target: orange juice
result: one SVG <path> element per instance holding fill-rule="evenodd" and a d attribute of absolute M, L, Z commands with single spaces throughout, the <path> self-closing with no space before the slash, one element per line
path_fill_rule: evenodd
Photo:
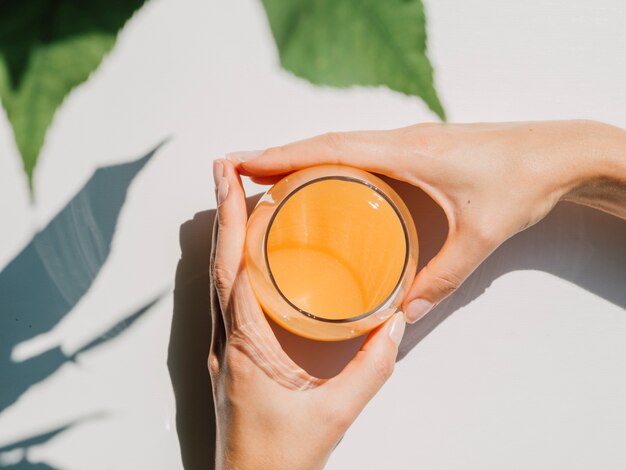
<path fill-rule="evenodd" d="M 376 176 L 358 169 L 339 165 L 320 165 L 295 172 L 283 178 L 263 195 L 248 219 L 245 253 L 246 266 L 252 288 L 264 312 L 283 328 L 307 338 L 329 341 L 347 339 L 366 333 L 382 323 L 398 308 L 416 273 L 418 249 L 416 232 L 410 213 L 402 200 L 389 185 Z"/>
<path fill-rule="evenodd" d="M 274 282 L 287 301 L 295 307 L 316 317 L 330 319 L 346 319 L 360 316 L 383 304 L 392 293 L 402 277 L 407 251 L 404 229 L 396 211 L 383 195 L 365 184 L 356 181 L 329 178 L 306 185 L 289 196 L 278 210 L 269 227 L 266 245 L 267 260 Z"/>

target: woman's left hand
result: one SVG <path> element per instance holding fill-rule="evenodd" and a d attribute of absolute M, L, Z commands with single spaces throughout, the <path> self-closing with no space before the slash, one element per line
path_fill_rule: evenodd
<path fill-rule="evenodd" d="M 391 375 L 405 326 L 402 314 L 396 314 L 369 335 L 361 349 L 339 375 L 330 379 L 314 378 L 293 362 L 282 349 L 268 323 L 250 285 L 243 257 L 247 217 L 244 191 L 239 176 L 231 162 L 217 159 L 214 164 L 214 174 L 218 203 L 211 260 L 211 306 L 213 323 L 211 347 L 208 364 L 213 386 L 217 426 L 216 469 L 293 470 L 321 469 L 342 436 L 368 402 Z"/>

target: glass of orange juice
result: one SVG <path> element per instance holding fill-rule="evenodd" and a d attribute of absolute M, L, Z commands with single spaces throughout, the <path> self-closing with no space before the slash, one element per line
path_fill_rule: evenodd
<path fill-rule="evenodd" d="M 355 168 L 338 165 L 320 165 L 297 171 L 281 179 L 262 196 L 248 220 L 245 254 L 246 263 L 253 290 L 265 313 L 283 328 L 306 338 L 328 341 L 347 339 L 367 333 L 382 323 L 397 310 L 416 272 L 418 253 L 417 233 L 411 216 L 404 202 L 392 188 L 375 175 Z"/>

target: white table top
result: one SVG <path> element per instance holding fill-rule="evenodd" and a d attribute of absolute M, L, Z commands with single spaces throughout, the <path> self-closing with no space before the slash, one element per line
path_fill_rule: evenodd
<path fill-rule="evenodd" d="M 185 408 L 183 404 L 200 400 L 208 382 L 202 376 L 205 319 L 195 305 L 205 251 L 209 211 L 215 207 L 210 161 L 228 151 L 262 148 L 331 130 L 392 128 L 435 119 L 421 101 L 382 89 L 319 89 L 281 70 L 261 5 L 258 1 L 153 0 L 132 19 L 120 36 L 118 45 L 89 81 L 68 96 L 49 131 L 36 176 L 37 203 L 30 207 L 17 153 L 5 115 L 0 116 L 0 267 L 7 266 L 87 182 L 95 169 L 138 159 L 167 137 L 171 138 L 133 179 L 113 237 L 110 255 L 89 290 L 54 329 L 14 346 L 11 361 L 24 361 L 57 346 L 69 356 L 126 316 L 160 299 L 121 334 L 67 362 L 28 390 L 0 414 L 0 447 L 81 419 L 74 427 L 27 451 L 30 461 L 44 461 L 61 469 L 182 469 L 181 450 L 189 468 L 200 468 L 209 451 L 201 438 L 209 433 L 206 403 Z M 626 461 L 626 223 L 583 207 L 562 204 L 543 222 L 503 245 L 452 298 L 407 332 L 395 374 L 346 435 L 328 464 L 329 470 L 359 469 L 624 469 Z M 626 127 L 626 10 L 622 0 L 527 2 L 426 0 L 430 48 L 438 89 L 452 122 L 589 118 Z M 424 200 L 418 222 L 425 257 L 435 249 L 444 226 L 435 208 Z M 180 256 L 180 234 L 191 260 L 174 280 Z M 20 456 L 15 452 L 3 455 L 0 466 Z M 249 195 L 262 188 L 246 182 Z M 179 398 L 178 422 L 174 387 Z"/>

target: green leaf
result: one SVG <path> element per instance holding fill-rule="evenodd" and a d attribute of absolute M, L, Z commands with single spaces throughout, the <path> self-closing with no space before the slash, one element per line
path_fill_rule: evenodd
<path fill-rule="evenodd" d="M 421 0 L 263 0 L 272 31 L 279 51 L 282 67 L 315 84 L 343 87 L 354 85 L 385 85 L 394 90 L 421 97 L 433 112 L 445 121 L 445 113 L 433 84 L 433 70 L 426 53 L 426 30 L 424 9 Z"/>
<path fill-rule="evenodd" d="M 57 109 L 71 90 L 88 79 L 89 75 L 97 68 L 105 54 L 113 47 L 117 33 L 132 14 L 146 0 L 0 0 L 0 97 L 12 127 L 31 191 L 33 186 L 33 174 L 46 133 Z"/>

